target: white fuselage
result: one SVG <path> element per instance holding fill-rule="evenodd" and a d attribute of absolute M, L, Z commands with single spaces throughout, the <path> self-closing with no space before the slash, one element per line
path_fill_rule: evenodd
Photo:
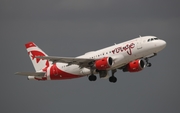
<path fill-rule="evenodd" d="M 143 36 L 145 37 L 141 37 L 130 40 L 122 43 L 116 44 L 112 46 L 102 49 L 95 51 L 89 52 L 83 55 L 76 57 L 79 58 L 98 59 L 100 59 L 106 57 L 112 57 L 113 61 L 113 64 L 108 70 L 119 68 L 127 64 L 131 61 L 142 58 L 144 58 L 160 51 L 166 46 L 166 42 L 162 40 L 158 39 L 154 36 Z M 58 63 L 56 64 L 59 69 L 65 72 L 75 75 L 81 76 L 85 76 L 91 74 L 91 73 L 90 69 L 86 68 L 81 68 L 77 65 L 69 65 L 66 63 Z M 50 73 L 47 72 L 47 79 L 49 78 L 50 80 Z M 50 71 L 50 68 L 49 69 Z"/>

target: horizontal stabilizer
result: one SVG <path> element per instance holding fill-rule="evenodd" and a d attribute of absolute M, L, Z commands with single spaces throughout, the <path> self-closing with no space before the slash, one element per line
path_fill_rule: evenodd
<path fill-rule="evenodd" d="M 45 72 L 16 72 L 15 75 L 29 76 L 42 77 L 45 75 Z"/>

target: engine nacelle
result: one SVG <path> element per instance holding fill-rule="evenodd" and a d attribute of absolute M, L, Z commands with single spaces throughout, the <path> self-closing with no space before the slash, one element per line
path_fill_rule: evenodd
<path fill-rule="evenodd" d="M 143 60 L 139 59 L 137 60 L 135 60 L 126 65 L 123 69 L 123 72 L 128 72 L 126 71 L 133 72 L 137 72 L 142 70 L 145 66 L 145 62 Z"/>
<path fill-rule="evenodd" d="M 110 57 L 107 57 L 103 58 L 94 62 L 96 63 L 94 64 L 96 69 L 99 70 L 105 70 L 110 67 L 113 63 L 113 59 Z"/>

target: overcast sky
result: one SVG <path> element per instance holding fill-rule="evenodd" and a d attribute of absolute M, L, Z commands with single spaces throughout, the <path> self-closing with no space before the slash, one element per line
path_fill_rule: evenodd
<path fill-rule="evenodd" d="M 180 92 L 179 57 L 180 17 L 180 0 L 27 0 L 0 0 L 0 46 L 1 56 L 0 99 L 1 113 L 30 113 L 34 112 L 39 113 L 88 113 L 162 113 L 180 113 Z M 69 56 L 73 57 L 78 56 L 86 52 L 99 49 L 134 38 L 138 37 L 139 35 L 143 36 L 148 35 L 153 35 L 166 41 L 168 46 L 155 57 L 149 60 L 152 64 L 152 68 L 146 68 L 142 71 L 137 73 L 123 73 L 120 69 L 116 74 L 118 81 L 114 85 L 107 80 L 99 79 L 94 82 L 90 82 L 87 77 L 77 79 L 62 81 L 29 81 L 24 77 L 13 74 L 18 71 L 35 71 L 25 49 L 24 44 L 30 41 L 34 42 L 49 55 L 66 57 Z"/>

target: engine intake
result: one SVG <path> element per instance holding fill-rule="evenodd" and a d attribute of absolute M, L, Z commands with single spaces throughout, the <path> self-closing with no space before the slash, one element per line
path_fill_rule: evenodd
<path fill-rule="evenodd" d="M 142 70 L 145 66 L 145 62 L 143 60 L 139 59 L 137 60 L 135 60 L 129 63 L 123 68 L 123 72 L 128 72 L 126 71 L 133 72 L 137 72 Z"/>
<path fill-rule="evenodd" d="M 99 60 L 95 61 L 95 68 L 99 70 L 105 70 L 111 66 L 112 66 L 113 62 L 113 59 L 110 57 L 105 57 Z"/>

